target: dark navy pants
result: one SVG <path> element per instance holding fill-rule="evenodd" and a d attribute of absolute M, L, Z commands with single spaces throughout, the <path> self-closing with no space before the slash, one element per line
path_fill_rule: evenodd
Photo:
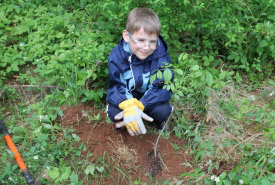
<path fill-rule="evenodd" d="M 154 119 L 154 121 L 153 121 L 156 125 L 157 128 L 159 128 L 163 122 L 167 121 L 168 118 L 172 112 L 173 108 L 169 103 L 170 102 L 166 102 L 164 103 L 159 103 L 155 104 L 151 107 L 150 108 L 145 110 L 144 113 L 145 113 Z M 107 114 L 113 123 L 117 122 L 122 120 L 115 120 L 114 117 L 123 110 L 115 106 L 113 106 L 109 104 L 107 107 Z"/>

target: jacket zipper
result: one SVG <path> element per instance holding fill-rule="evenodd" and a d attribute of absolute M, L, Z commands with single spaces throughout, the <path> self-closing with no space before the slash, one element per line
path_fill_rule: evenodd
<path fill-rule="evenodd" d="M 135 90 L 136 85 L 135 80 L 134 74 L 132 68 L 132 58 L 131 60 L 132 56 L 131 54 L 128 59 L 128 60 L 130 63 L 130 67 L 132 74 L 134 82 L 134 87 L 131 91 L 130 89 L 131 93 L 134 89 Z"/>

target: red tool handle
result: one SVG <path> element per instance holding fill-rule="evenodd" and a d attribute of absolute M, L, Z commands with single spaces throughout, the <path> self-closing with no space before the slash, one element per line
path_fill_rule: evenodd
<path fill-rule="evenodd" d="M 22 171 L 26 169 L 27 168 L 21 156 L 15 146 L 10 135 L 5 135 L 7 136 L 4 136 L 7 143 L 10 149 L 14 154 L 14 156 L 16 160 L 19 167 Z"/>
<path fill-rule="evenodd" d="M 0 134 L 2 133 L 4 135 L 6 142 L 10 149 L 14 154 L 15 160 L 16 158 L 17 163 L 23 174 L 28 184 L 33 185 L 35 184 L 31 174 L 29 172 L 21 156 L 15 146 L 14 141 L 13 143 L 12 139 L 9 134 L 8 130 L 6 126 L 2 120 L 0 120 Z"/>

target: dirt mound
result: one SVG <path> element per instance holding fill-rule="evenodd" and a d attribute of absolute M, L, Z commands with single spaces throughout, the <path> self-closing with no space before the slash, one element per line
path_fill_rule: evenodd
<path fill-rule="evenodd" d="M 191 157 L 187 155 L 187 151 L 180 150 L 175 151 L 172 144 L 176 144 L 180 146 L 184 145 L 184 141 L 178 139 L 173 134 L 167 139 L 160 139 L 157 149 L 157 158 L 155 158 L 154 151 L 153 149 L 158 136 L 157 132 L 156 134 L 150 133 L 143 135 L 132 137 L 129 135 L 126 129 L 115 130 L 112 124 L 105 123 L 106 113 L 100 113 L 92 107 L 81 105 L 78 106 L 62 107 L 65 116 L 61 118 L 61 124 L 65 127 L 73 127 L 80 138 L 86 144 L 87 150 L 83 155 L 85 155 L 89 152 L 92 153 L 94 158 L 107 154 L 121 169 L 126 170 L 128 174 L 130 174 L 132 180 L 140 179 L 145 182 L 149 180 L 148 174 L 155 179 L 162 180 L 176 178 L 180 174 L 191 170 L 191 168 L 185 166 L 184 163 L 190 161 Z M 112 173 L 113 179 L 116 179 L 117 172 Z M 109 185 L 115 182 L 108 181 Z"/>

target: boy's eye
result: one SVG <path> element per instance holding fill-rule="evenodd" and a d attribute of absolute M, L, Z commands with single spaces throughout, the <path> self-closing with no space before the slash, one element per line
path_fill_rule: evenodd
<path fill-rule="evenodd" d="M 143 39 L 139 39 L 138 42 L 143 43 L 145 41 Z"/>
<path fill-rule="evenodd" d="M 149 43 L 155 44 L 158 42 L 156 41 L 152 41 Z"/>

